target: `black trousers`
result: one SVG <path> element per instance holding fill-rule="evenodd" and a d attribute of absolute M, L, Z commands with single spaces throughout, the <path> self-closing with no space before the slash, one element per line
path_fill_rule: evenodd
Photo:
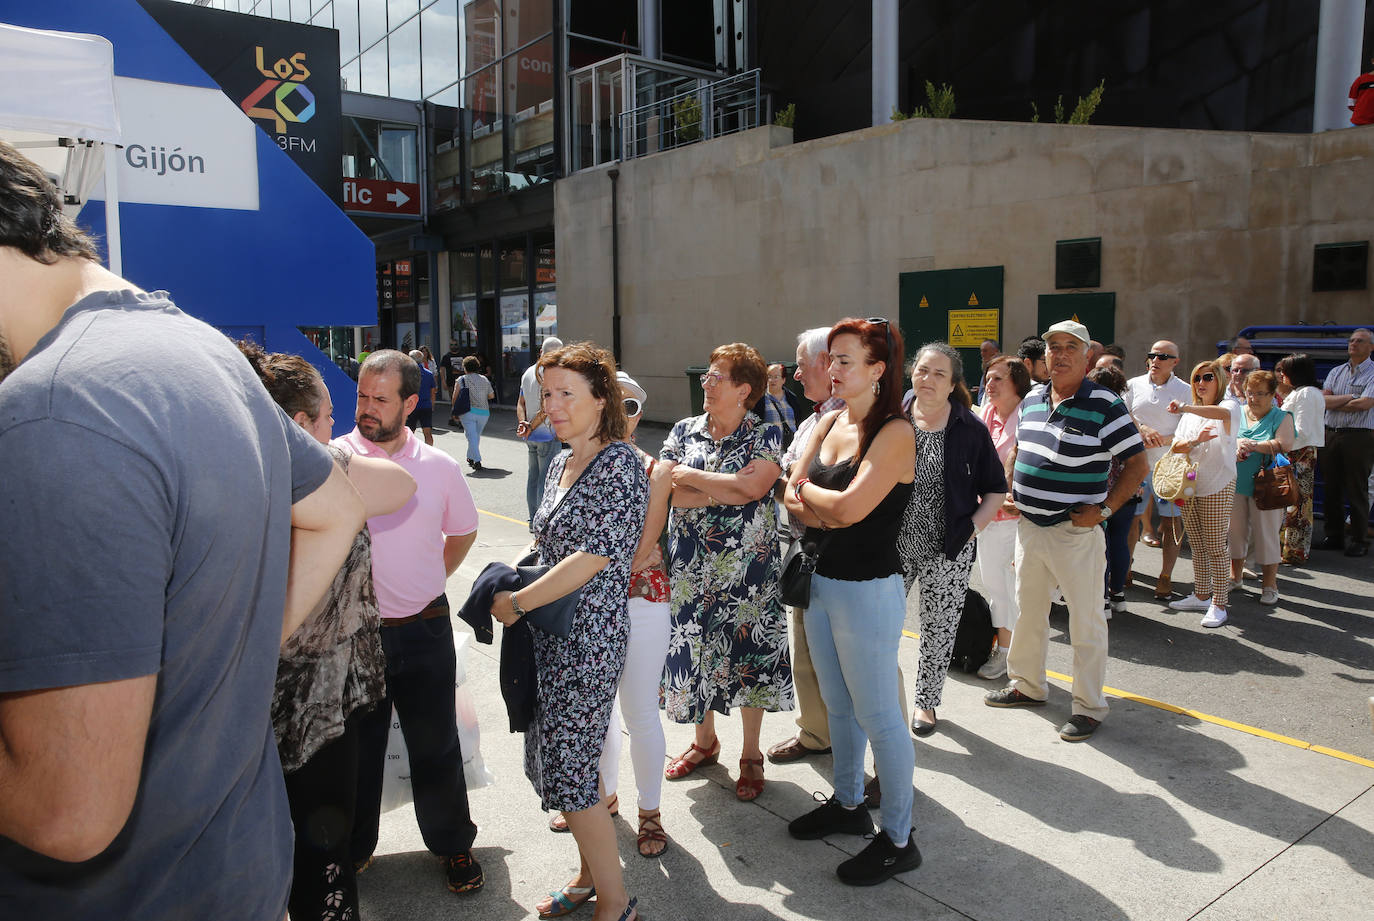
<path fill-rule="evenodd" d="M 354 867 L 351 856 L 351 837 L 355 806 L 360 714 L 355 711 L 346 721 L 344 734 L 321 748 L 299 769 L 284 776 L 295 836 L 293 877 L 288 906 L 292 921 L 318 921 L 325 918 L 358 917 L 359 913 Z"/>
<path fill-rule="evenodd" d="M 360 720 L 357 796 L 352 848 L 353 859 L 358 862 L 372 855 L 377 843 L 383 769 L 393 703 L 408 749 L 417 822 L 428 850 L 440 856 L 453 856 L 471 849 L 477 829 L 471 820 L 455 713 L 456 661 L 451 620 L 447 615 L 447 601 L 441 596 L 427 611 L 442 603 L 444 615 L 380 629 L 386 665 L 387 697 Z"/>
<path fill-rule="evenodd" d="M 1363 429 L 1325 429 L 1325 446 L 1317 452 L 1324 482 L 1324 526 L 1326 538 L 1344 542 L 1345 504 L 1349 505 L 1353 534 L 1349 542 L 1356 544 L 1366 544 L 1370 509 L 1368 489 L 1368 481 L 1374 460 L 1374 431 Z"/>

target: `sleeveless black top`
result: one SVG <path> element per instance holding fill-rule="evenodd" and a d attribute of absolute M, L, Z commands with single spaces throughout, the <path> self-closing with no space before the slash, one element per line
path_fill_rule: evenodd
<path fill-rule="evenodd" d="M 914 483 L 896 483 L 892 489 L 864 519 L 847 527 L 827 531 L 819 528 L 807 528 L 806 540 L 828 540 L 817 564 L 816 573 L 828 578 L 849 581 L 865 581 L 902 573 L 903 567 L 897 548 L 897 540 L 904 514 L 912 493 Z M 832 464 L 825 464 L 820 461 L 818 451 L 807 473 L 808 479 L 818 486 L 842 491 L 851 483 L 859 468 L 859 459 L 854 457 Z"/>

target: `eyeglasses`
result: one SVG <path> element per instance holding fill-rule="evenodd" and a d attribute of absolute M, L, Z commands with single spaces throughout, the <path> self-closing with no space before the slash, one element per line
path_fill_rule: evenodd
<path fill-rule="evenodd" d="M 1265 397 L 1271 397 L 1275 391 L 1265 390 L 1257 391 L 1255 390 L 1245 390 L 1245 396 L 1249 399 Z"/>
<path fill-rule="evenodd" d="M 1214 373 L 1204 373 L 1192 378 L 1192 383 L 1204 382 L 1212 382 L 1216 379 Z"/>
<path fill-rule="evenodd" d="M 1147 360 L 1169 360 L 1176 359 L 1178 356 L 1166 353 L 1150 352 L 1145 356 Z"/>
<path fill-rule="evenodd" d="M 703 387 L 714 387 L 723 382 L 735 382 L 734 379 L 726 377 L 715 371 L 710 371 L 700 375 L 700 382 Z"/>
<path fill-rule="evenodd" d="M 884 317 L 870 317 L 865 320 L 871 324 L 879 324 L 883 325 L 885 331 L 888 350 L 889 362 L 891 359 L 891 355 L 894 345 L 890 321 Z"/>
<path fill-rule="evenodd" d="M 1236 368 L 1232 373 L 1236 376 L 1243 376 L 1254 371 L 1259 369 L 1247 368 Z"/>
<path fill-rule="evenodd" d="M 627 417 L 633 418 L 639 415 L 642 409 L 642 404 L 637 398 L 625 398 L 623 401 L 624 407 Z"/>

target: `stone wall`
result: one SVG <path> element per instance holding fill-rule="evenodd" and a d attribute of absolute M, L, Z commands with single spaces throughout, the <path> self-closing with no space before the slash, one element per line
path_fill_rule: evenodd
<path fill-rule="evenodd" d="M 1309 136 L 922 119 L 794 144 L 789 130 L 771 126 L 618 165 L 622 364 L 650 393 L 647 418 L 668 422 L 688 414 L 688 390 L 682 369 L 705 361 L 714 345 L 739 340 L 755 345 L 771 360 L 791 360 L 797 331 L 851 315 L 897 315 L 899 274 L 910 271 L 1004 265 L 1003 339 L 1011 346 L 1035 331 L 1037 295 L 1054 292 L 1054 241 L 1101 236 L 1103 291 L 1116 293 L 1116 340 L 1128 349 L 1128 371 L 1140 373 L 1149 343 L 1162 336 L 1179 341 L 1187 368 L 1244 325 L 1266 323 L 1374 322 L 1370 291 L 1312 293 L 1312 254 L 1315 243 L 1374 239 L 1374 126 Z M 610 179 L 600 168 L 561 180 L 555 188 L 560 337 L 612 342 Z"/>

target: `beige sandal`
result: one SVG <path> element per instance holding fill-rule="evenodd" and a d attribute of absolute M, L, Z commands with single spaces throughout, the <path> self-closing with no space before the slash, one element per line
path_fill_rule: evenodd
<path fill-rule="evenodd" d="M 556 812 L 550 819 L 548 825 L 550 830 L 559 833 L 566 833 L 570 830 L 563 812 Z M 613 794 L 607 799 L 606 804 L 611 816 L 614 818 L 618 815 L 618 794 Z"/>

